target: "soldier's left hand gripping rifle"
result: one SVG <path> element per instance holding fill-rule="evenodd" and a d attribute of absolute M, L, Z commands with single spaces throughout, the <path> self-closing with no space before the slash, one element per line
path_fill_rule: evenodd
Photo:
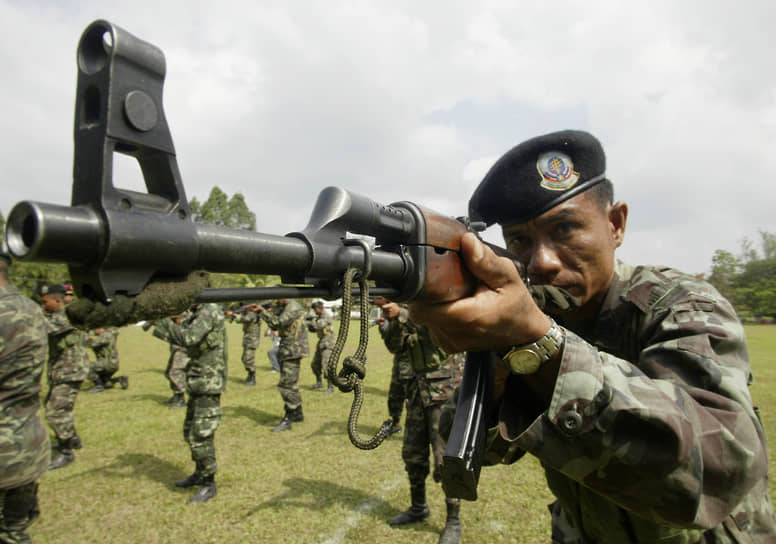
<path fill-rule="evenodd" d="M 71 319 L 85 327 L 127 324 L 181 313 L 193 303 L 303 297 L 344 298 L 343 315 L 349 315 L 352 296 L 360 291 L 362 324 L 360 346 L 337 373 L 338 359 L 346 337 L 349 320 L 343 320 L 326 375 L 342 390 L 356 392 L 348 428 L 352 443 L 366 450 L 376 447 L 388 433 L 390 419 L 370 441 L 359 438 L 355 424 L 362 400 L 369 293 L 397 301 L 447 302 L 471 294 L 476 283 L 459 258 L 460 238 L 473 227 L 466 220 L 446 217 L 408 201 L 386 206 L 334 186 L 320 192 L 306 229 L 283 236 L 198 224 L 192 220 L 162 104 L 166 62 L 161 50 L 106 21 L 98 19 L 84 30 L 77 49 L 77 86 L 74 131 L 74 164 L 71 206 L 25 201 L 18 203 L 9 214 L 6 237 L 9 249 L 19 259 L 67 263 L 79 301 L 68 309 Z M 444 462 L 444 484 L 450 495 L 475 500 L 485 428 L 485 406 L 492 387 L 489 366 L 473 359 L 485 354 L 471 354 L 467 363 L 457 413 Z M 265 288 L 207 288 L 207 272 L 280 275 L 283 285 Z M 148 193 L 116 188 L 111 174 L 114 152 L 136 158 Z M 373 236 L 374 246 L 350 234 Z"/>

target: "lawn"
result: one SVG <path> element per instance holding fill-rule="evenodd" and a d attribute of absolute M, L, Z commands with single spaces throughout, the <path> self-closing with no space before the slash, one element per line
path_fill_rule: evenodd
<path fill-rule="evenodd" d="M 76 404 L 76 426 L 85 444 L 69 467 L 47 473 L 40 481 L 41 516 L 30 531 L 35 543 L 232 543 L 255 542 L 280 543 L 374 543 L 393 542 L 436 543 L 444 522 L 444 498 L 440 487 L 429 480 L 430 517 L 426 522 L 398 529 L 391 529 L 385 521 L 409 505 L 409 491 L 401 457 L 401 435 L 395 435 L 374 451 L 361 451 L 350 445 L 345 427 L 353 394 L 326 394 L 306 389 L 314 382 L 308 359 L 303 359 L 301 379 L 305 421 L 286 433 L 269 432 L 282 415 L 282 403 L 276 388 L 277 374 L 272 372 L 265 353 L 271 346 L 265 337 L 257 353 L 257 387 L 245 387 L 241 361 L 241 331 L 237 325 L 229 324 L 229 384 L 222 398 L 224 417 L 216 436 L 218 497 L 203 505 L 189 505 L 186 501 L 192 492 L 172 485 L 194 469 L 181 433 L 184 409 L 170 409 L 163 403 L 171 394 L 163 374 L 169 352 L 168 346 L 137 327 L 125 327 L 120 336 L 121 374 L 129 375 L 130 387 L 92 395 L 82 390 Z M 545 506 L 552 500 L 537 462 L 531 457 L 513 465 L 485 468 L 482 473 L 479 500 L 462 504 L 463 542 L 507 542 L 528 543 L 549 541 L 549 515 Z M 776 434 L 776 326 L 747 326 L 753 370 L 757 377 L 751 391 L 763 414 L 769 436 Z M 386 400 L 392 360 L 372 327 L 365 385 L 366 397 L 359 425 L 363 435 L 374 433 L 387 414 Z M 354 351 L 358 335 L 352 330 L 347 354 Z"/>

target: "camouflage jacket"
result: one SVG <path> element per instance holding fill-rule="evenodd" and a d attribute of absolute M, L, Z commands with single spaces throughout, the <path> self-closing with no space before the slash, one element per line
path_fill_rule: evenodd
<path fill-rule="evenodd" d="M 315 332 L 319 338 L 318 347 L 322 349 L 327 348 L 331 348 L 334 346 L 335 340 L 333 324 L 333 317 L 331 313 L 325 310 L 320 315 L 314 314 L 308 322 L 308 330 L 311 332 Z"/>
<path fill-rule="evenodd" d="M 305 311 L 299 302 L 292 299 L 283 305 L 273 305 L 273 312 L 265 311 L 259 314 L 271 329 L 277 330 L 280 337 L 280 342 L 278 356 L 278 360 L 298 359 L 309 355 L 309 342 L 306 329 L 303 324 Z"/>
<path fill-rule="evenodd" d="M 751 378 L 744 332 L 731 305 L 708 283 L 665 267 L 630 267 L 618 262 L 615 277 L 596 320 L 583 331 L 566 330 L 566 341 L 550 407 L 534 404 L 516 376 L 509 377 L 499 411 L 498 437 L 506 444 L 503 461 L 512 462 L 527 450 L 542 461 L 549 485 L 563 509 L 553 509 L 553 542 L 574 543 L 660 542 L 665 543 L 776 543 L 776 525 L 767 492 L 767 458 L 764 431 L 747 388 Z"/>
<path fill-rule="evenodd" d="M 246 310 L 244 312 L 237 315 L 236 320 L 242 324 L 243 331 L 242 346 L 256 349 L 260 344 L 261 327 L 261 322 L 256 312 Z"/>
<path fill-rule="evenodd" d="M 86 345 L 93 350 L 98 360 L 109 361 L 113 363 L 117 368 L 119 356 L 117 342 L 119 332 L 119 328 L 115 327 L 106 327 L 98 334 L 93 330 L 88 333 L 86 339 Z"/>
<path fill-rule="evenodd" d="M 46 320 L 39 306 L 21 294 L 15 286 L 7 285 L 0 288 L 0 490 L 21 486 L 36 480 L 47 470 L 50 453 L 49 435 L 40 418 L 40 404 L 41 378 L 48 354 L 47 326 Z"/>
<path fill-rule="evenodd" d="M 168 342 L 185 347 L 189 360 L 186 366 L 186 388 L 188 393 L 195 395 L 213 395 L 223 393 L 226 387 L 227 375 L 227 341 L 224 314 L 217 304 L 209 303 L 199 305 L 177 325 L 170 319 L 161 320 L 155 327 L 154 335 Z"/>
<path fill-rule="evenodd" d="M 88 371 L 88 358 L 85 345 L 86 341 L 86 334 L 72 325 L 66 315 L 64 309 L 60 309 L 47 315 L 48 321 L 49 355 L 49 361 L 47 375 L 50 384 L 69 382 L 81 382 L 87 379 Z"/>
<path fill-rule="evenodd" d="M 380 331 L 387 348 L 397 360 L 406 362 L 404 367 L 400 366 L 400 378 L 414 380 L 424 407 L 443 403 L 451 397 L 455 389 L 461 383 L 463 366 L 465 357 L 463 353 L 450 355 L 432 343 L 427 327 L 417 325 L 409 320 L 408 309 L 402 308 L 398 317 L 394 319 L 386 319 Z"/>

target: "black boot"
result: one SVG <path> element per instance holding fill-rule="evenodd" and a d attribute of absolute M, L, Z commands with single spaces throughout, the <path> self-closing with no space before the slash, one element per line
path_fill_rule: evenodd
<path fill-rule="evenodd" d="M 128 376 L 120 376 L 116 379 L 120 385 L 120 387 L 124 390 L 128 389 L 129 384 L 128 380 Z"/>
<path fill-rule="evenodd" d="M 388 521 L 389 525 L 394 526 L 399 526 L 424 520 L 429 516 L 430 512 L 426 500 L 426 492 L 425 481 L 416 485 L 411 485 L 411 505 L 409 509 L 395 516 Z"/>
<path fill-rule="evenodd" d="M 255 372 L 249 372 L 247 377 L 245 381 L 245 385 L 250 386 L 255 386 L 256 384 L 255 376 Z"/>
<path fill-rule="evenodd" d="M 304 418 L 302 409 L 301 405 L 296 408 L 292 410 L 287 414 L 291 422 L 303 422 Z"/>
<path fill-rule="evenodd" d="M 328 383 L 327 389 L 322 393 L 326 394 L 330 394 L 334 392 L 334 390 L 333 386 L 331 382 L 327 380 L 327 385 Z"/>
<path fill-rule="evenodd" d="M 81 449 L 83 446 L 82 441 L 79 435 L 75 434 L 75 435 L 71 437 L 68 441 L 68 445 L 70 449 Z"/>
<path fill-rule="evenodd" d="M 185 397 L 183 393 L 176 393 L 173 398 L 170 404 L 170 408 L 176 408 L 185 407 L 186 405 Z"/>
<path fill-rule="evenodd" d="M 208 501 L 216 495 L 216 486 L 214 481 L 214 477 L 213 475 L 203 478 L 200 488 L 197 491 L 193 496 L 189 498 L 188 503 L 202 503 Z"/>
<path fill-rule="evenodd" d="M 182 480 L 175 481 L 174 486 L 182 488 L 189 488 L 198 485 L 202 484 L 204 480 L 198 468 L 194 473 Z"/>
<path fill-rule="evenodd" d="M 91 393 L 97 393 L 104 392 L 105 388 L 105 385 L 101 378 L 97 377 L 94 377 L 94 386 L 86 392 Z"/>
<path fill-rule="evenodd" d="M 400 424 L 400 416 L 395 416 L 393 417 L 392 418 L 392 423 L 390 428 L 388 432 L 389 436 L 396 433 L 401 432 L 402 428 Z"/>
<path fill-rule="evenodd" d="M 61 444 L 59 449 L 59 453 L 52 459 L 48 468 L 51 470 L 61 468 L 70 464 L 74 461 L 74 455 L 73 450 L 63 444 Z"/>
<path fill-rule="evenodd" d="M 321 389 L 323 386 L 322 381 L 320 376 L 316 376 L 317 380 L 315 384 L 311 385 L 309 389 L 312 390 Z"/>
<path fill-rule="evenodd" d="M 460 540 L 462 526 L 459 518 L 460 506 L 461 501 L 458 499 L 446 498 L 447 515 L 446 524 L 439 538 L 438 544 L 458 544 Z"/>
<path fill-rule="evenodd" d="M 292 428 L 292 425 L 290 417 L 290 414 L 287 410 L 285 414 L 281 420 L 272 430 L 272 432 L 277 432 L 289 430 Z"/>

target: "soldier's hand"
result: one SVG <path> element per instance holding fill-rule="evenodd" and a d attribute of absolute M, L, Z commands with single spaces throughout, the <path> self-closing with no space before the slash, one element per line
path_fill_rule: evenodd
<path fill-rule="evenodd" d="M 423 303 L 414 303 L 410 305 L 412 321 L 429 327 L 433 342 L 449 352 L 457 352 L 469 350 L 505 350 L 512 346 L 536 341 L 548 331 L 551 323 L 549 319 L 539 308 L 521 279 L 513 262 L 507 258 L 499 257 L 473 234 L 467 233 L 462 239 L 462 255 L 465 265 L 479 281 L 474 295 L 448 303 L 431 304 Z"/>
<path fill-rule="evenodd" d="M 394 319 L 398 317 L 400 313 L 401 307 L 396 303 L 392 302 L 388 302 L 382 305 L 381 308 L 383 312 L 384 317 L 390 319 Z"/>

